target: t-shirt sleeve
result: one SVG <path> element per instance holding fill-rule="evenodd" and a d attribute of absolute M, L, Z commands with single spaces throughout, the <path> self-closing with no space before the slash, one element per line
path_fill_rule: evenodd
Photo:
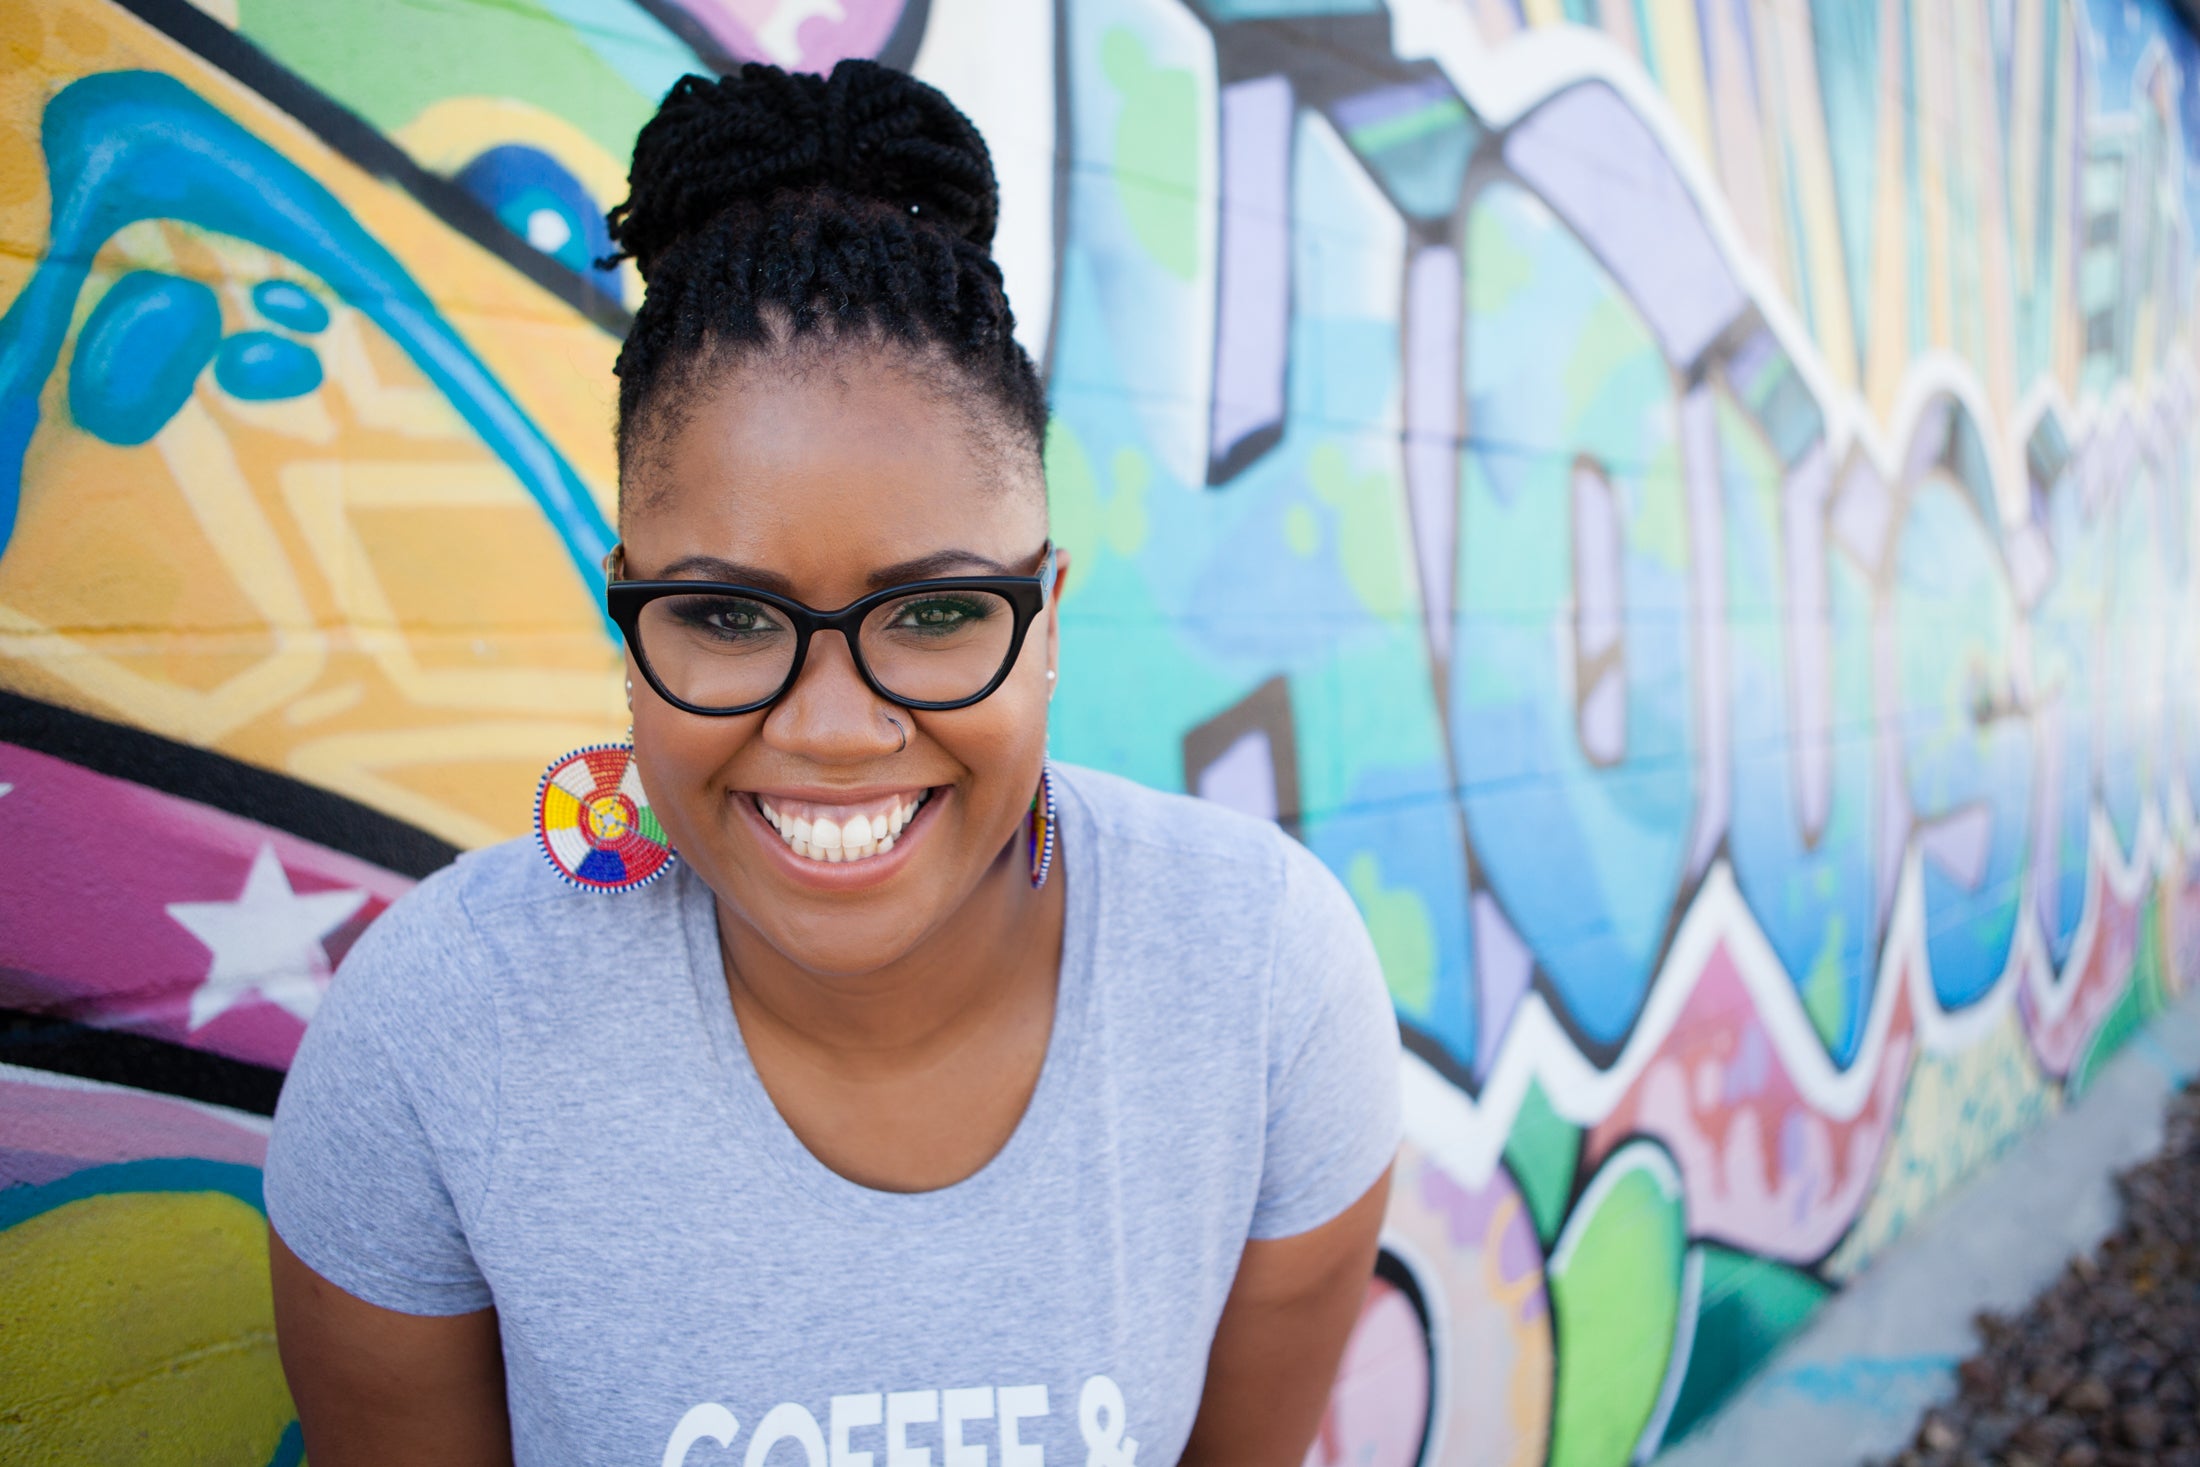
<path fill-rule="evenodd" d="M 467 951 L 459 902 L 445 899 L 446 876 L 406 896 L 370 927 L 343 962 L 307 1031 L 281 1092 L 266 1164 L 265 1195 L 270 1223 L 286 1245 L 317 1274 L 370 1304 L 415 1315 L 453 1315 L 489 1307 L 493 1298 L 468 1245 L 467 1228 L 486 1191 L 497 1100 L 498 1042 L 495 1011 L 475 954 Z"/>
<path fill-rule="evenodd" d="M 1400 1046 L 1396 1020 L 1373 944 L 1360 914 L 1336 878 L 1310 853 L 1292 843 L 1285 858 L 1270 1005 L 1269 1091 L 1263 1172 L 1249 1236 L 1267 1240 L 1303 1233 L 1334 1219 L 1371 1187 L 1396 1155 L 1401 1133 Z"/>

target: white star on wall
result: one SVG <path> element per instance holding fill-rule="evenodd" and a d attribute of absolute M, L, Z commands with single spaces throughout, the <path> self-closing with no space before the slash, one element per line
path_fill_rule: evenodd
<path fill-rule="evenodd" d="M 167 904 L 166 912 L 214 954 L 209 973 L 190 999 L 189 1028 L 195 1031 L 245 998 L 252 990 L 305 1021 L 312 1016 L 331 972 L 321 940 L 349 919 L 368 899 L 364 890 L 337 890 L 300 895 L 294 892 L 271 844 L 263 844 L 254 860 L 241 895 L 231 902 L 183 902 Z"/>

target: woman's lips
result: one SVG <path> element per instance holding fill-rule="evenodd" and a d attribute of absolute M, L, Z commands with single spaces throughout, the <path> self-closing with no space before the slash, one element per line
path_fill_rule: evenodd
<path fill-rule="evenodd" d="M 941 785 L 832 801 L 742 790 L 733 796 L 754 823 L 752 829 L 768 857 L 791 881 L 822 890 L 846 890 L 871 886 L 889 878 L 914 857 L 941 804 L 952 797 L 952 787 Z M 821 819 L 832 821 L 842 839 L 840 860 L 832 860 L 829 846 L 821 856 L 817 829 Z M 850 859 L 848 839 L 858 818 L 863 821 L 867 842 L 852 848 L 857 854 Z M 791 828 L 807 849 L 800 854 L 786 833 Z M 879 835 L 874 819 L 882 814 L 886 820 L 886 835 Z M 903 811 L 899 831 L 894 827 L 894 810 Z M 808 835 L 802 835 L 802 821 L 808 822 Z"/>
<path fill-rule="evenodd" d="M 907 823 L 922 807 L 931 792 L 927 789 L 901 792 L 852 804 L 830 804 L 757 794 L 756 802 L 764 817 L 797 856 L 827 864 L 852 863 L 892 851 Z"/>

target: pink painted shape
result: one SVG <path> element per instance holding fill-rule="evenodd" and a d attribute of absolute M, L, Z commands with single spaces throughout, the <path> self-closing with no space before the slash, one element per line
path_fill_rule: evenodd
<path fill-rule="evenodd" d="M 187 1157 L 257 1166 L 264 1164 L 266 1138 L 259 1130 L 188 1102 L 118 1087 L 52 1083 L 0 1075 L 0 1185 L 43 1182 L 91 1166 L 162 1157 Z"/>
<path fill-rule="evenodd" d="M 2036 1056 L 2045 1071 L 2059 1079 L 2067 1075 L 2129 982 L 2138 943 L 2139 906 L 2118 901 L 2103 877 L 2094 875 L 2092 898 L 2097 915 L 2096 935 L 2082 967 L 2074 976 L 2066 969 L 2059 982 L 2077 986 L 2060 1016 L 2047 1019 L 2030 983 L 2019 984 L 2018 1007 Z"/>
<path fill-rule="evenodd" d="M 1915 1046 L 1907 974 L 1899 976 L 1895 1011 L 1868 1098 L 1855 1117 L 1844 1121 L 1823 1114 L 1804 1096 L 1768 1038 L 1728 950 L 1722 943 L 1714 951 L 1681 1014 L 1656 1053 L 1611 1112 L 1585 1136 L 1583 1168 L 1590 1168 L 1633 1134 L 1657 1137 L 1671 1152 L 1684 1178 L 1690 1234 L 1797 1264 L 1815 1261 L 1834 1245 L 1862 1207 L 1895 1121 Z"/>
<path fill-rule="evenodd" d="M 673 0 L 727 50 L 744 59 L 767 61 L 794 70 L 827 73 L 841 58 L 875 58 L 891 36 L 906 7 L 906 0 Z"/>
<path fill-rule="evenodd" d="M 1419 1315 L 1402 1291 L 1380 1278 L 1370 1281 L 1357 1322 L 1350 1336 L 1317 1438 L 1305 1458 L 1305 1467 L 1414 1467 L 1426 1428 L 1431 1390 L 1429 1341 Z"/>
<path fill-rule="evenodd" d="M 271 845 L 294 891 L 363 890 L 369 898 L 353 918 L 323 942 L 332 968 L 366 924 L 415 883 L 408 879 L 285 832 L 9 744 L 0 743 L 0 782 L 14 786 L 0 801 L 0 821 L 9 836 L 4 880 L 0 878 L 0 1006 L 32 1010 L 103 1028 L 127 1029 L 262 1065 L 286 1069 L 303 1033 L 303 1020 L 252 992 L 195 1031 L 189 1024 L 189 1000 L 211 971 L 213 954 L 166 911 L 171 902 L 234 902 L 260 849 Z"/>

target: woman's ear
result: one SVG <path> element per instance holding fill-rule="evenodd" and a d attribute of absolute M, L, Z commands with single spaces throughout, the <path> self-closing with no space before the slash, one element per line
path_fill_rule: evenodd
<path fill-rule="evenodd" d="M 1045 611 L 1046 619 L 1046 655 L 1050 682 L 1059 663 L 1059 610 L 1073 559 L 1072 554 L 1068 549 L 1056 545 L 1054 552 L 1055 578 Z"/>

